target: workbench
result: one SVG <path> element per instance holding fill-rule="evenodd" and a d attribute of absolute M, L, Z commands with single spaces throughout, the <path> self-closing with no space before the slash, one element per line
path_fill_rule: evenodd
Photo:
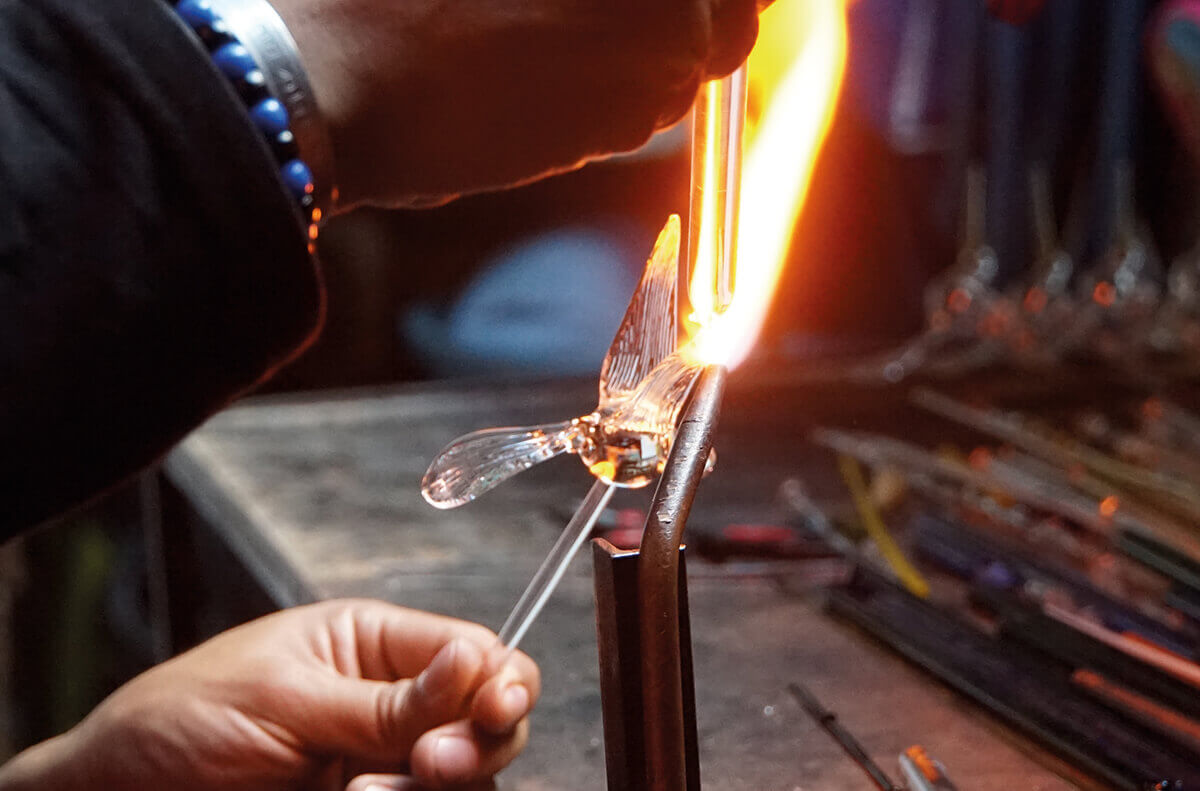
<path fill-rule="evenodd" d="M 247 400 L 208 421 L 168 457 L 165 474 L 205 524 L 279 607 L 338 597 L 367 596 L 477 621 L 497 630 L 592 480 L 576 458 L 559 458 L 523 474 L 463 508 L 440 513 L 423 502 L 418 485 L 428 462 L 447 442 L 472 429 L 564 419 L 589 412 L 595 404 L 595 382 L 467 383 L 403 386 L 389 389 Z M 871 787 L 865 777 L 785 691 L 789 681 L 803 680 L 894 776 L 900 750 L 919 742 L 943 762 L 963 791 L 1057 791 L 1088 786 L 1064 765 L 854 628 L 823 614 L 819 590 L 787 577 L 729 576 L 722 566 L 692 558 L 688 565 L 703 787 L 717 791 L 840 791 Z M 802 474 L 818 494 L 828 494 L 831 463 L 803 439 L 816 421 L 867 427 L 901 419 L 903 396 L 886 390 L 750 384 L 734 376 L 717 438 L 718 467 L 700 488 L 692 520 L 707 512 L 736 513 L 740 504 L 761 510 L 786 475 Z M 588 791 L 605 787 L 590 552 L 584 550 L 521 647 L 541 664 L 544 688 L 527 750 L 501 777 L 502 789 Z M 622 493 L 614 504 L 645 507 L 649 491 Z"/>

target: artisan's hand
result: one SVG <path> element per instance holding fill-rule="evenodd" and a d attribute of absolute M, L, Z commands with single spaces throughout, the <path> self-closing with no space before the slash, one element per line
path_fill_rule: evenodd
<path fill-rule="evenodd" d="M 336 0 L 271 0 L 296 39 L 320 106 L 331 127 L 342 207 L 360 203 L 415 205 L 446 200 L 456 194 L 508 185 L 579 165 L 589 158 L 639 146 L 653 131 L 681 118 L 689 107 L 701 81 L 734 70 L 750 50 L 757 33 L 756 0 Z"/>
<path fill-rule="evenodd" d="M 516 654 L 498 672 L 485 657 L 497 638 L 481 626 L 371 601 L 328 602 L 278 613 L 230 631 L 142 675 L 118 690 L 72 731 L 22 754 L 0 771 L 0 789 L 183 791 L 259 791 L 311 789 L 364 791 L 373 784 L 385 789 L 491 788 L 491 776 L 510 762 L 525 745 L 528 713 L 539 694 L 539 673 L 525 654 Z"/>

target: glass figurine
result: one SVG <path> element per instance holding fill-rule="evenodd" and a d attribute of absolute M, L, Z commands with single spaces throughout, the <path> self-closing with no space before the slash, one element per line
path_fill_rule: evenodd
<path fill-rule="evenodd" d="M 643 275 L 605 359 L 600 373 L 599 402 L 593 413 L 563 422 L 528 427 L 487 429 L 464 435 L 443 449 L 430 466 L 422 482 L 422 496 L 435 507 L 447 509 L 468 503 L 508 478 L 539 463 L 565 453 L 577 454 L 595 477 L 607 484 L 624 487 L 641 487 L 651 482 L 664 467 L 674 434 L 675 421 L 701 365 L 689 356 L 687 347 L 677 348 L 679 335 L 677 302 L 680 219 L 672 214 L 659 235 Z"/>

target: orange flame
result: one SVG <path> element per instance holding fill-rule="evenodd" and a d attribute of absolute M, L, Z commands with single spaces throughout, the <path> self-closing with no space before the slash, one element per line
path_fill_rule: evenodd
<path fill-rule="evenodd" d="M 779 0 L 761 14 L 761 36 L 749 60 L 750 90 L 738 225 L 736 285 L 731 304 L 722 312 L 715 311 L 712 277 L 693 273 L 688 293 L 696 315 L 705 318 L 699 327 L 693 327 L 692 348 L 699 361 L 735 367 L 748 355 L 763 324 L 787 257 L 792 232 L 806 196 L 820 146 L 830 126 L 845 66 L 847 43 L 844 0 Z"/>

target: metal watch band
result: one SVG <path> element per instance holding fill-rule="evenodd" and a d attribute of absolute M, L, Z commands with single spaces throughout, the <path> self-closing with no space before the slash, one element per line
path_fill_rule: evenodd
<path fill-rule="evenodd" d="M 320 210 L 316 217 L 328 217 L 337 200 L 337 192 L 334 179 L 332 146 L 328 129 L 319 111 L 314 93 L 300 58 L 298 47 L 283 20 L 267 0 L 209 0 L 210 4 L 224 19 L 230 30 L 257 62 L 262 70 L 268 91 L 283 103 L 291 122 L 291 128 L 301 157 L 311 170 L 313 178 L 315 207 Z"/>

